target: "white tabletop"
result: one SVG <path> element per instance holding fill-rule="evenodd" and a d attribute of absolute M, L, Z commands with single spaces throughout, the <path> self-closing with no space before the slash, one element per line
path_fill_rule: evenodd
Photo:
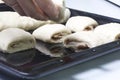
<path fill-rule="evenodd" d="M 111 4 L 104 0 L 66 0 L 66 5 L 67 7 L 75 9 L 89 12 L 98 14 L 103 15 L 110 17 L 111 17 L 115 18 L 120 19 L 120 14 L 119 16 L 120 12 L 120 8 Z"/>

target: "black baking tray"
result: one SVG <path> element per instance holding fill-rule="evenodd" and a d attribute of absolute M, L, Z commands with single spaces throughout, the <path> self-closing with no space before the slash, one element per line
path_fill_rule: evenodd
<path fill-rule="evenodd" d="M 65 55 L 61 57 L 55 58 L 57 57 L 51 57 L 48 55 L 46 55 L 39 51 L 35 49 L 31 49 L 29 50 L 23 51 L 13 54 L 5 54 L 1 52 L 0 53 L 0 71 L 4 72 L 12 76 L 15 76 L 20 78 L 31 79 L 36 79 L 47 75 L 70 67 L 87 61 L 90 60 L 94 59 L 98 57 L 103 56 L 107 54 L 110 54 L 115 51 L 120 50 L 120 40 L 116 41 L 106 44 L 93 48 L 84 50 L 85 51 L 78 52 L 76 53 L 72 50 L 63 48 L 64 50 Z M 88 16 L 94 18 L 99 24 L 103 24 L 107 23 L 114 22 L 120 23 L 120 20 L 108 17 L 95 14 L 87 12 L 75 10 L 74 9 L 70 9 L 72 14 L 71 15 L 71 16 L 75 16 L 79 15 L 84 16 Z M 4 4 L 1 4 L 0 7 L 0 11 L 12 11 L 14 10 Z M 50 44 L 46 44 L 42 42 L 37 43 L 40 44 L 47 46 L 47 48 L 49 48 L 55 45 Z"/>

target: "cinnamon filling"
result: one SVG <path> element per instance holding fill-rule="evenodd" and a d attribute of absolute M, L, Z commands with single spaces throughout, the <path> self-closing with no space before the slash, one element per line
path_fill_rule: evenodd
<path fill-rule="evenodd" d="M 77 48 L 78 50 L 82 50 L 89 49 L 89 46 L 88 48 L 87 44 L 83 45 L 79 45 Z"/>
<path fill-rule="evenodd" d="M 92 25 L 87 27 L 83 30 L 85 31 L 89 31 L 94 29 L 95 27 L 96 29 L 96 25 Z"/>
<path fill-rule="evenodd" d="M 65 40 L 65 42 L 66 45 L 76 42 L 80 42 L 80 41 L 73 39 L 69 39 Z"/>
<path fill-rule="evenodd" d="M 61 39 L 63 35 L 60 33 L 56 33 L 56 34 L 52 36 L 53 41 L 54 40 L 58 40 Z"/>
<path fill-rule="evenodd" d="M 120 34 L 118 34 L 115 38 L 115 40 L 120 40 Z"/>

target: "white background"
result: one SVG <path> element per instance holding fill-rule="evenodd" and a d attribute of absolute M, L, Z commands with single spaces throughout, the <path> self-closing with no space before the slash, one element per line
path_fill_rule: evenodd
<path fill-rule="evenodd" d="M 110 17 L 111 17 L 115 18 L 120 19 L 120 8 L 109 3 L 104 0 L 66 0 L 66 5 L 67 7 L 75 9 L 89 12 L 98 14 L 103 15 Z"/>

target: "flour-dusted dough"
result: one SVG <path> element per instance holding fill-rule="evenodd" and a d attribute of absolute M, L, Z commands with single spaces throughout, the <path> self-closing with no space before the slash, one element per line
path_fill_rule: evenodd
<path fill-rule="evenodd" d="M 103 39 L 104 43 L 107 43 L 120 39 L 120 24 L 118 23 L 109 23 L 101 25 L 100 25 L 95 28 L 94 33 L 99 35 L 100 38 Z"/>
<path fill-rule="evenodd" d="M 63 14 L 62 15 L 59 21 L 57 22 L 59 23 L 63 23 L 67 22 L 67 21 L 70 17 L 71 13 L 70 9 L 66 8 L 64 12 L 65 13 Z M 62 12 L 60 12 L 62 13 L 64 13 Z"/>
<path fill-rule="evenodd" d="M 62 42 L 62 38 L 67 35 L 71 34 L 71 30 L 70 32 L 64 25 L 60 24 L 47 24 L 45 25 L 40 27 L 34 31 L 32 32 L 34 33 L 32 33 L 35 38 L 42 41 L 50 43 L 61 43 Z"/>
<path fill-rule="evenodd" d="M 70 18 L 69 18 L 67 22 L 66 23 L 66 27 L 68 28 L 73 32 L 86 31 L 93 30 L 98 24 L 96 20 L 90 17 L 84 16 L 74 16 Z"/>
<path fill-rule="evenodd" d="M 59 15 L 59 19 L 55 20 L 57 23 L 65 23 L 69 18 L 71 14 L 71 11 L 67 8 L 66 7 L 65 0 L 52 0 L 54 4 L 58 7 L 59 7 L 59 12 L 60 10 Z"/>
<path fill-rule="evenodd" d="M 25 50 L 30 49 L 35 47 L 35 43 L 36 43 L 35 39 L 30 33 L 18 28 L 10 28 L 6 29 L 0 32 L 0 50 L 7 53 L 12 53 Z"/>
<path fill-rule="evenodd" d="M 46 21 L 38 20 L 28 17 L 24 16 L 22 16 L 21 18 L 20 16 L 20 21 L 19 26 L 21 26 L 21 28 L 28 31 L 29 30 L 33 30 L 37 29 L 37 28 L 42 26 L 46 24 L 52 24 L 56 22 L 49 20 Z"/>
<path fill-rule="evenodd" d="M 66 48 L 71 48 L 75 50 L 75 52 L 76 52 L 87 49 L 95 47 L 101 45 L 103 43 L 101 39 L 99 39 L 99 37 L 91 31 L 80 31 L 82 32 L 77 32 L 67 36 L 63 39 L 63 43 Z"/>
<path fill-rule="evenodd" d="M 54 23 L 54 22 L 49 20 L 47 21 L 43 21 L 34 19 L 30 17 L 25 16 L 21 16 L 16 12 L 7 11 L 3 12 L 0 12 L 0 24 L 1 22 L 2 26 L 0 26 L 0 31 L 5 29 L 8 28 L 13 28 L 11 27 L 16 28 L 20 28 L 26 30 L 33 30 L 45 24 Z"/>

